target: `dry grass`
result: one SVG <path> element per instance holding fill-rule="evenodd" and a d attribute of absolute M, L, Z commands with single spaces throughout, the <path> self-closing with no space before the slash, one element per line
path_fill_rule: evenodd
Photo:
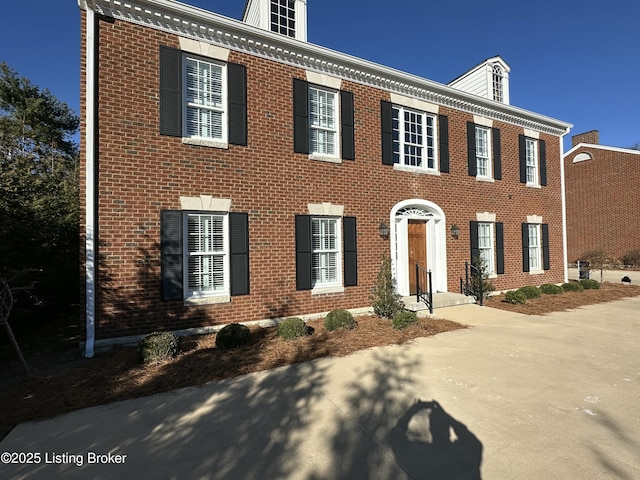
<path fill-rule="evenodd" d="M 62 352 L 28 358 L 34 377 L 25 380 L 17 364 L 0 365 L 0 387 L 2 394 L 0 401 L 0 437 L 16 424 L 27 421 L 48 418 L 70 411 L 111 402 L 155 394 L 183 387 L 190 386 L 329 356 L 344 356 L 356 351 L 376 346 L 404 343 L 418 337 L 425 337 L 465 327 L 459 324 L 445 320 L 421 319 L 419 324 L 400 331 L 392 329 L 389 322 L 373 316 L 357 317 L 357 329 L 327 332 L 321 320 L 308 322 L 313 329 L 313 335 L 289 341 L 277 337 L 275 328 L 252 327 L 251 344 L 233 351 L 220 351 L 215 346 L 215 334 L 181 339 L 181 353 L 173 360 L 153 365 L 142 365 L 138 362 L 136 349 L 120 347 L 98 355 L 92 359 L 81 358 L 78 352 Z"/>

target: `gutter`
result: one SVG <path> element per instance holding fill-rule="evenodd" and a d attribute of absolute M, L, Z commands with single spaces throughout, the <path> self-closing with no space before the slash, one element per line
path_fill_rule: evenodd
<path fill-rule="evenodd" d="M 95 209 L 96 205 L 95 180 L 95 32 L 95 12 L 91 1 L 79 0 L 79 8 L 86 10 L 86 25 L 85 56 L 86 60 L 85 93 L 85 241 L 85 277 L 86 283 L 85 288 L 86 302 L 85 309 L 86 331 L 85 358 L 93 358 L 95 343 L 95 303 L 96 285 L 95 248 L 96 244 L 95 231 Z"/>
<path fill-rule="evenodd" d="M 564 275 L 564 283 L 569 282 L 568 269 L 568 257 L 567 248 L 568 248 L 567 233 L 566 198 L 565 171 L 565 155 L 560 154 L 561 183 L 561 198 L 562 220 L 562 231 L 563 253 Z M 566 128 L 566 132 L 559 137 L 559 151 L 563 152 L 563 138 L 569 133 L 571 126 Z"/>

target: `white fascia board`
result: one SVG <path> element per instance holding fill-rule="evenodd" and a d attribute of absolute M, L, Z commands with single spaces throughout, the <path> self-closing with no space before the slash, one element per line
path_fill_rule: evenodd
<path fill-rule="evenodd" d="M 573 125 L 550 117 L 473 95 L 443 84 L 356 57 L 255 27 L 233 19 L 201 9 L 170 0 L 87 0 L 95 4 L 96 11 L 104 15 L 182 36 L 208 41 L 231 49 L 259 56 L 270 60 L 340 77 L 346 80 L 421 99 L 460 110 L 483 115 L 508 123 L 519 125 L 528 121 L 539 125 L 529 127 L 557 135 L 565 135 Z"/>
<path fill-rule="evenodd" d="M 579 144 L 573 147 L 563 155 L 563 159 L 567 157 L 580 148 L 595 149 L 605 150 L 623 153 L 629 154 L 640 155 L 640 150 L 630 149 L 617 147 L 607 146 L 596 144 L 579 143 Z"/>

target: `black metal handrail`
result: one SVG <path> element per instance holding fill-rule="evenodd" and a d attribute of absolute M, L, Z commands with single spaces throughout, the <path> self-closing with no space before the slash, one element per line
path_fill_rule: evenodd
<path fill-rule="evenodd" d="M 483 287 L 484 279 L 481 270 L 475 265 L 465 261 L 465 279 L 460 278 L 460 293 L 469 296 L 474 296 L 482 307 L 484 296 Z M 478 290 L 473 290 L 472 285 L 477 286 Z M 470 282 L 470 276 L 473 281 L 475 278 L 475 282 Z"/>
<path fill-rule="evenodd" d="M 416 272 L 416 292 L 417 302 L 423 301 L 429 309 L 430 314 L 433 314 L 433 305 L 432 282 L 432 274 L 431 270 L 426 270 L 417 263 L 415 264 Z"/>

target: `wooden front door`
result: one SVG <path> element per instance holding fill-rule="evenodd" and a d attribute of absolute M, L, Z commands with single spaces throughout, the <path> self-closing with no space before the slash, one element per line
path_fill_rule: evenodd
<path fill-rule="evenodd" d="M 408 259 L 409 279 L 410 295 L 416 294 L 416 263 L 426 269 L 427 267 L 427 257 L 426 252 L 427 248 L 426 235 L 426 222 L 419 220 L 408 220 Z"/>

